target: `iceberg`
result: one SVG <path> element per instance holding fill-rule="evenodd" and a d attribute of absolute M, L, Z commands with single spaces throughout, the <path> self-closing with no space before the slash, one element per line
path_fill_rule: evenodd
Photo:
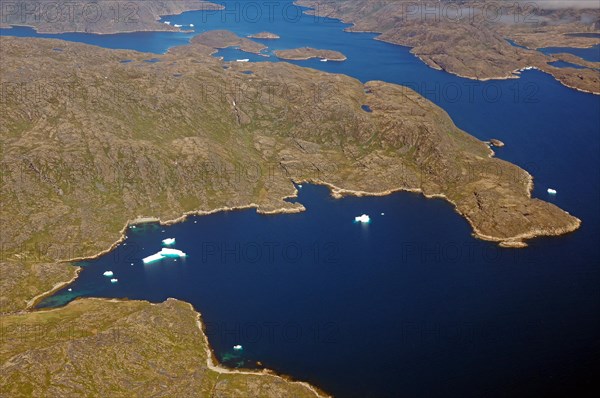
<path fill-rule="evenodd" d="M 163 259 L 163 257 L 160 253 L 160 252 L 147 257 L 146 256 L 143 260 L 143 263 L 146 264 Z"/>
<path fill-rule="evenodd" d="M 185 257 L 187 254 L 180 250 L 168 248 L 164 248 L 159 252 L 154 254 L 143 259 L 143 263 L 146 264 L 166 258 L 170 258 Z"/>
<path fill-rule="evenodd" d="M 233 349 L 236 350 L 242 350 L 243 346 L 242 348 L 242 345 L 237 345 L 233 346 Z"/>
<path fill-rule="evenodd" d="M 105 271 L 103 274 L 103 275 L 108 277 L 112 277 L 114 274 L 113 272 L 109 270 L 110 271 Z"/>
<path fill-rule="evenodd" d="M 175 238 L 165 238 L 167 239 L 163 239 L 162 242 L 165 245 L 171 245 L 175 243 Z"/>
<path fill-rule="evenodd" d="M 114 278 L 113 278 L 109 281 L 112 283 L 117 283 L 118 281 L 118 279 Z"/>
<path fill-rule="evenodd" d="M 366 223 L 370 223 L 370 217 L 367 215 L 365 214 L 363 214 L 360 216 L 355 217 L 355 222 Z"/>
<path fill-rule="evenodd" d="M 557 193 L 558 192 L 554 189 L 550 188 L 547 189 L 548 194 L 552 195 L 556 195 Z"/>
<path fill-rule="evenodd" d="M 184 252 L 180 250 L 167 248 L 163 248 L 160 253 L 156 253 L 164 257 L 185 257 L 186 255 Z"/>

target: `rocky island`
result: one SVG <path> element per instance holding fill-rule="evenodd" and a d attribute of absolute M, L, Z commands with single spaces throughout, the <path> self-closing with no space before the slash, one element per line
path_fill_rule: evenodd
<path fill-rule="evenodd" d="M 269 32 L 258 32 L 260 33 L 252 34 L 247 36 L 248 38 L 261 39 L 268 39 L 272 40 L 275 39 L 279 39 L 280 37 L 279 35 Z"/>
<path fill-rule="evenodd" d="M 304 211 L 303 205 L 284 200 L 297 194 L 293 182 L 307 181 L 328 186 L 333 195 L 383 195 L 403 190 L 446 199 L 471 224 L 474 236 L 509 247 L 522 247 L 529 238 L 564 234 L 578 229 L 581 221 L 553 204 L 531 197 L 533 177 L 523 169 L 495 157 L 487 145 L 456 127 L 445 111 L 408 88 L 379 81 L 364 82 L 286 63 L 234 63 L 227 69 L 211 54 L 226 43 L 259 52 L 252 41 L 221 31 L 201 34 L 189 45 L 172 48 L 155 63 L 142 62 L 152 55 L 133 51 L 113 50 L 61 40 L 1 37 L 0 66 L 2 73 L 2 204 L 0 219 L 4 229 L 15 233 L 0 235 L 3 250 L 0 304 L 3 334 L 1 383 L 2 391 L 65 395 L 85 392 L 127 392 L 135 383 L 138 395 L 167 394 L 163 376 L 156 376 L 143 358 L 153 357 L 181 382 L 168 395 L 185 395 L 192 391 L 221 391 L 224 395 L 321 396 L 315 388 L 266 374 L 216 372 L 190 305 L 173 300 L 154 305 L 145 302 L 80 299 L 59 310 L 24 312 L 40 298 L 75 277 L 78 269 L 69 264 L 76 260 L 104 254 L 121 241 L 131 220 L 155 217 L 166 223 L 181 221 L 186 215 L 253 207 L 264 214 Z M 81 326 L 81 334 L 75 339 L 58 334 L 47 340 L 31 339 L 14 329 L 16 325 L 53 325 L 71 323 Z M 92 353 L 83 341 L 106 338 L 119 324 L 124 346 L 98 345 Z M 235 179 L 214 171 L 243 165 L 262 171 L 258 177 Z M 137 376 L 126 371 L 134 360 L 146 377 L 140 385 Z M 83 372 L 73 376 L 64 365 L 67 356 Z M 174 332 L 187 350 L 170 344 Z M 111 384 L 104 386 L 106 372 L 110 373 Z M 98 368 L 110 363 L 104 374 Z"/>
<path fill-rule="evenodd" d="M 301 60 L 308 60 L 314 58 L 318 58 L 322 60 L 331 61 L 343 61 L 347 59 L 341 52 L 331 50 L 317 49 L 309 47 L 302 47 L 302 48 L 283 50 L 277 50 L 273 52 L 279 59 L 294 60 L 298 61 Z"/>
<path fill-rule="evenodd" d="M 215 49 L 219 49 L 231 47 L 237 47 L 242 51 L 250 53 L 260 54 L 267 47 L 257 42 L 238 36 L 232 32 L 224 30 L 216 30 L 205 32 L 192 38 L 191 42 L 195 44 L 200 44 Z"/>

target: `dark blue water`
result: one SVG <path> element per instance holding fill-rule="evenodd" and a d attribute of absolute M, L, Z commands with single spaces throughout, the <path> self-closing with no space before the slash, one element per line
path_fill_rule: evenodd
<path fill-rule="evenodd" d="M 586 69 L 586 67 L 579 65 L 571 63 L 565 61 L 557 60 L 559 61 L 555 61 L 548 64 L 559 68 L 569 68 L 582 69 Z"/>
<path fill-rule="evenodd" d="M 268 30 L 281 36 L 279 40 L 265 40 L 269 56 L 273 50 L 306 46 L 340 51 L 349 58 L 344 62 L 297 61 L 292 63 L 331 72 L 347 74 L 363 81 L 379 79 L 412 87 L 445 109 L 458 126 L 481 139 L 498 138 L 507 144 L 497 150 L 498 156 L 528 169 L 535 177 L 534 195 L 553 202 L 583 220 L 580 231 L 560 238 L 535 239 L 526 250 L 504 250 L 472 238 L 468 224 L 442 200 L 426 200 L 415 194 L 401 193 L 381 198 L 330 199 L 323 187 L 303 186 L 299 200 L 309 209 L 304 214 L 261 217 L 250 210 L 200 217 L 166 228 L 150 225 L 130 230 L 128 240 L 112 253 L 87 263 L 77 282 L 43 302 L 42 306 L 61 305 L 77 296 L 144 298 L 156 302 L 172 296 L 191 302 L 205 317 L 210 341 L 220 359 L 232 366 L 254 366 L 256 362 L 313 383 L 338 396 L 473 396 L 542 395 L 549 392 L 569 394 L 587 384 L 594 386 L 600 352 L 600 242 L 600 97 L 570 90 L 540 71 L 525 71 L 519 80 L 475 82 L 428 68 L 405 48 L 373 40 L 375 34 L 345 33 L 340 22 L 306 16 L 294 21 L 289 7 L 287 15 L 275 11 L 274 18 L 255 21 L 217 12 L 192 12 L 166 18 L 173 23 L 195 24 L 197 32 L 224 27 L 242 35 Z M 61 38 L 105 46 L 163 53 L 171 46 L 185 43 L 192 35 L 173 33 L 141 33 L 117 35 L 55 35 Z M 160 249 L 160 239 L 175 236 L 178 248 L 189 253 L 188 259 L 144 266 L 139 259 Z M 218 52 L 227 60 L 248 58 L 254 61 L 279 62 L 274 56 L 264 57 L 228 49 Z M 354 216 L 369 213 L 374 221 L 368 226 L 353 223 Z M 120 282 L 112 284 L 102 273 L 112 269 Z M 1 33 L 33 35 L 23 27 Z M 559 190 L 554 198 L 545 194 L 548 186 Z M 241 353 L 231 350 L 234 343 L 245 346 Z M 238 3 L 226 3 L 232 10 Z"/>
<path fill-rule="evenodd" d="M 595 62 L 600 62 L 600 44 L 587 48 L 560 47 L 553 47 L 541 48 L 538 50 L 546 54 L 569 53 L 580 57 L 588 61 Z"/>

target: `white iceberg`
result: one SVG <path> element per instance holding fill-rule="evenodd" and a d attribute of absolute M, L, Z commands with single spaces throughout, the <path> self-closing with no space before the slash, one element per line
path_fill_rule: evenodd
<path fill-rule="evenodd" d="M 180 250 L 167 248 L 164 248 L 158 253 L 164 257 L 185 257 L 186 255 L 187 254 Z"/>
<path fill-rule="evenodd" d="M 175 243 L 175 238 L 165 238 L 167 239 L 163 239 L 162 242 L 165 245 L 171 245 Z"/>
<path fill-rule="evenodd" d="M 363 214 L 360 216 L 355 217 L 355 222 L 366 223 L 370 223 L 370 217 L 367 215 L 365 214 Z"/>
<path fill-rule="evenodd" d="M 242 348 L 242 345 L 237 345 L 233 346 L 233 349 L 236 350 L 242 350 L 243 346 Z"/>
<path fill-rule="evenodd" d="M 106 271 L 102 274 L 107 277 L 111 277 L 115 274 L 111 271 Z"/>
<path fill-rule="evenodd" d="M 164 258 L 160 253 L 156 253 L 143 259 L 143 263 L 146 264 L 156 261 L 161 260 Z"/>
<path fill-rule="evenodd" d="M 249 59 L 238 59 L 235 61 L 240 62 L 249 62 Z"/>
<path fill-rule="evenodd" d="M 554 189 L 550 188 L 547 189 L 548 194 L 552 195 L 556 195 L 557 193 L 558 192 Z"/>
<path fill-rule="evenodd" d="M 164 248 L 159 252 L 154 254 L 143 259 L 143 262 L 146 264 L 166 258 L 170 258 L 185 257 L 187 254 L 180 250 L 168 248 Z"/>

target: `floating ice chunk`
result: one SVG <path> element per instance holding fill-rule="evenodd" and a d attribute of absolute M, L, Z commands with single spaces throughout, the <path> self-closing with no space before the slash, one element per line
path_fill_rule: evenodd
<path fill-rule="evenodd" d="M 360 216 L 355 217 L 355 222 L 365 223 L 369 223 L 370 222 L 370 218 L 368 215 L 364 214 L 363 214 Z"/>
<path fill-rule="evenodd" d="M 557 193 L 558 192 L 554 189 L 550 188 L 547 189 L 548 194 L 552 195 L 556 195 Z"/>
<path fill-rule="evenodd" d="M 143 263 L 146 264 L 156 261 L 161 260 L 164 258 L 160 253 L 156 253 L 143 259 Z"/>
<path fill-rule="evenodd" d="M 102 274 L 107 277 L 111 277 L 115 274 L 113 272 L 109 270 L 110 271 L 106 271 Z"/>
<path fill-rule="evenodd" d="M 113 278 L 109 281 L 112 283 L 117 283 L 118 281 L 118 279 L 114 278 Z"/>
<path fill-rule="evenodd" d="M 186 255 L 187 254 L 180 250 L 167 248 L 163 248 L 158 254 L 159 254 L 164 257 L 185 257 Z"/>
<path fill-rule="evenodd" d="M 240 62 L 249 62 L 249 59 L 238 59 L 235 61 Z"/>
<path fill-rule="evenodd" d="M 175 238 L 165 238 L 167 239 L 163 239 L 162 242 L 165 245 L 171 245 L 175 243 Z"/>
<path fill-rule="evenodd" d="M 242 345 L 236 345 L 232 347 L 234 348 L 232 349 L 237 350 L 241 350 L 243 349 Z"/>
<path fill-rule="evenodd" d="M 170 258 L 185 257 L 187 254 L 180 250 L 168 248 L 164 248 L 159 252 L 154 254 L 143 259 L 143 262 L 146 264 L 156 261 L 161 260 L 164 258 Z"/>
<path fill-rule="evenodd" d="M 169 21 L 164 21 L 164 24 L 170 25 L 172 23 Z"/>

